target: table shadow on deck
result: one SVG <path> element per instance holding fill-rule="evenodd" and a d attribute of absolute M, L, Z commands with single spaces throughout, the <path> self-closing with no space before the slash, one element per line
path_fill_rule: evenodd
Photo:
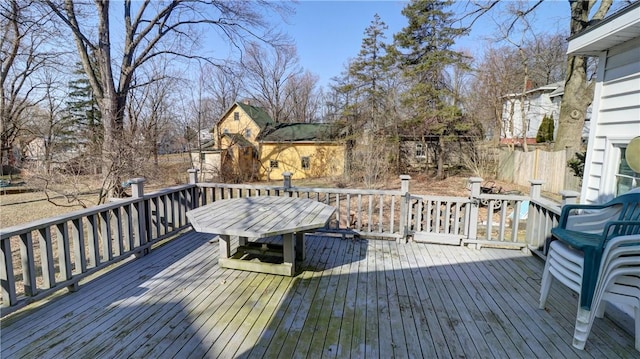
<path fill-rule="evenodd" d="M 537 310 L 537 303 L 542 261 L 516 251 L 485 249 L 479 251 L 467 248 L 410 243 L 400 245 L 389 241 L 346 240 L 329 237 L 312 237 L 307 242 L 307 259 L 301 264 L 302 272 L 293 278 L 219 268 L 217 264 L 218 245 L 211 236 L 191 232 L 153 252 L 81 287 L 80 291 L 66 295 L 24 314 L 3 319 L 1 337 L 2 357 L 47 358 L 102 358 L 125 357 L 141 358 L 324 357 L 397 357 L 497 357 L 501 358 L 562 357 L 572 358 L 595 357 L 623 358 L 638 356 L 633 347 L 633 338 L 607 319 L 597 321 L 585 352 L 575 350 L 571 345 L 577 298 L 560 284 L 552 288 L 548 310 Z"/>

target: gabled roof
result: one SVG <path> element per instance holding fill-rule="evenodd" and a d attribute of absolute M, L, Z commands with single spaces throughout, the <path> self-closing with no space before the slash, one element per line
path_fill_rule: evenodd
<path fill-rule="evenodd" d="M 235 133 L 226 133 L 222 136 L 229 138 L 232 144 L 236 145 L 242 148 L 253 147 L 254 147 L 252 143 L 246 139 L 243 135 Z"/>
<path fill-rule="evenodd" d="M 257 139 L 258 141 L 269 142 L 285 142 L 308 141 L 328 141 L 336 139 L 334 128 L 330 124 L 310 123 L 290 123 L 286 124 L 280 124 L 274 127 L 261 132 Z"/>
<path fill-rule="evenodd" d="M 200 148 L 202 150 L 212 150 L 216 149 L 215 145 L 215 141 L 214 140 L 210 140 L 208 141 L 203 143 Z"/>
<path fill-rule="evenodd" d="M 560 83 L 562 84 L 552 92 L 549 95 L 550 99 L 551 98 L 564 95 L 564 83 Z"/>
<path fill-rule="evenodd" d="M 536 93 L 554 93 L 561 87 L 562 87 L 562 91 L 564 91 L 564 81 L 560 81 L 555 83 L 544 85 L 527 91 L 523 94 L 530 95 Z M 513 93 L 502 96 L 502 98 L 518 97 L 522 95 L 521 93 Z"/>
<path fill-rule="evenodd" d="M 244 103 L 239 102 L 235 102 L 220 118 L 216 123 L 216 126 L 233 111 L 235 106 L 240 108 L 252 119 L 261 130 L 270 125 L 276 124 L 275 122 L 268 114 L 265 110 L 260 107 L 251 105 Z"/>
<path fill-rule="evenodd" d="M 266 126 L 274 124 L 275 122 L 267 113 L 265 110 L 260 107 L 254 106 L 240 102 L 235 103 L 263 130 Z"/>

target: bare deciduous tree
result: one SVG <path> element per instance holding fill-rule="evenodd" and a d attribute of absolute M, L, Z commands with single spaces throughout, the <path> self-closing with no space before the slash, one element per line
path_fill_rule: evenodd
<path fill-rule="evenodd" d="M 130 94 L 130 100 L 127 109 L 127 114 L 130 139 L 130 143 L 135 146 L 134 151 L 138 156 L 140 165 L 147 163 L 147 159 L 153 159 L 153 164 L 158 166 L 159 144 L 161 139 L 175 117 L 173 110 L 173 102 L 172 93 L 177 92 L 178 84 L 176 77 L 167 74 L 167 64 L 162 61 L 153 65 L 149 72 L 145 77 L 151 79 L 157 78 L 161 80 L 152 81 L 146 86 L 133 88 Z"/>
<path fill-rule="evenodd" d="M 289 7 L 283 3 L 264 1 L 174 1 L 164 2 L 123 0 L 119 11 L 109 6 L 114 3 L 107 1 L 96 1 L 93 5 L 80 3 L 70 0 L 43 0 L 72 33 L 76 48 L 101 111 L 104 130 L 103 161 L 103 174 L 106 194 L 118 196 L 124 194 L 120 184 L 122 179 L 134 174 L 135 168 L 127 167 L 128 147 L 123 140 L 125 129 L 124 122 L 128 95 L 134 85 L 142 87 L 142 83 L 134 84 L 136 73 L 152 59 L 159 57 L 174 57 L 212 61 L 198 54 L 201 39 L 198 31 L 206 29 L 217 33 L 240 50 L 248 39 L 258 39 L 268 43 L 278 42 L 281 38 L 269 28 L 266 17 L 271 10 L 284 15 Z M 122 33 L 114 34 L 113 29 L 122 29 Z"/>
<path fill-rule="evenodd" d="M 283 123 L 295 121 L 287 108 L 288 96 L 292 95 L 286 91 L 287 83 L 301 72 L 295 47 L 288 45 L 275 47 L 272 52 L 262 47 L 258 43 L 254 43 L 247 49 L 246 58 L 243 62 L 244 76 L 248 90 L 257 100 L 260 106 L 264 108 L 274 121 L 278 123 Z"/>
<path fill-rule="evenodd" d="M 1 31 L 0 44 L 2 65 L 0 71 L 0 174 L 5 164 L 12 164 L 14 143 L 23 130 L 28 119 L 25 115 L 28 110 L 35 106 L 45 98 L 38 88 L 42 88 L 41 84 L 35 74 L 49 65 L 58 54 L 53 53 L 50 49 L 46 50 L 44 45 L 48 38 L 44 30 L 49 14 L 43 14 L 33 8 L 32 1 L 11 0 L 0 4 L 0 25 Z"/>
<path fill-rule="evenodd" d="M 316 122 L 319 118 L 320 103 L 319 99 L 320 97 L 317 88 L 319 77 L 308 71 L 299 75 L 295 75 L 290 78 L 286 85 L 287 101 L 286 105 L 289 110 L 290 115 L 293 121 L 298 122 Z"/>
<path fill-rule="evenodd" d="M 203 68 L 204 76 L 204 90 L 207 96 L 211 99 L 212 113 L 214 124 L 240 97 L 245 91 L 243 85 L 242 77 L 237 74 L 242 72 L 237 69 L 232 69 L 215 66 L 209 66 L 206 63 Z"/>

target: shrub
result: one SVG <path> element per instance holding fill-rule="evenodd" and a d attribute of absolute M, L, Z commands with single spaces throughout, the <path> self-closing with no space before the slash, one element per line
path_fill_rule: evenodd
<path fill-rule="evenodd" d="M 542 121 L 538 130 L 536 138 L 536 142 L 538 143 L 553 142 L 554 126 L 554 121 L 552 117 L 545 115 Z"/>
<path fill-rule="evenodd" d="M 567 165 L 572 172 L 574 176 L 581 178 L 583 178 L 586 155 L 586 151 L 584 152 L 577 152 L 574 157 L 567 161 Z"/>

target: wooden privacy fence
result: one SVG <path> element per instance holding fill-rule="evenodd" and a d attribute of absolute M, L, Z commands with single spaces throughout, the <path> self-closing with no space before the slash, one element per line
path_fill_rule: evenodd
<path fill-rule="evenodd" d="M 336 211 L 326 230 L 356 236 L 392 239 L 403 242 L 409 239 L 416 241 L 482 246 L 495 246 L 530 249 L 542 253 L 560 212 L 560 205 L 540 197 L 542 181 L 531 181 L 531 192 L 529 196 L 486 194 L 480 192 L 481 178 L 469 178 L 469 197 L 452 197 L 410 194 L 410 176 L 401 176 L 401 188 L 397 190 L 383 190 L 292 187 L 290 177 L 286 177 L 282 186 L 205 183 L 197 183 L 197 170 L 189 170 L 189 184 L 169 188 L 145 195 L 143 189 L 144 179 L 131 179 L 132 197 L 113 201 L 99 206 L 0 230 L 0 278 L 2 315 L 6 315 L 31 302 L 44 298 L 61 289 L 77 290 L 81 279 L 122 260 L 147 254 L 155 243 L 169 237 L 181 238 L 175 234 L 190 227 L 186 215 L 187 211 L 212 202 L 228 198 L 255 196 L 289 196 L 313 199 L 335 207 Z M 528 217 L 523 224 L 517 216 L 523 206 L 528 207 Z M 578 193 L 567 192 L 563 194 L 564 202 L 573 203 Z"/>
<path fill-rule="evenodd" d="M 534 151 L 526 152 L 501 150 L 499 156 L 498 179 L 522 185 L 528 185 L 531 179 L 543 180 L 542 191 L 557 193 L 564 190 L 571 190 L 578 191 L 580 184 L 580 179 L 574 176 L 567 165 L 567 161 L 574 157 L 575 151 L 570 150 L 551 152 L 535 149 Z"/>

